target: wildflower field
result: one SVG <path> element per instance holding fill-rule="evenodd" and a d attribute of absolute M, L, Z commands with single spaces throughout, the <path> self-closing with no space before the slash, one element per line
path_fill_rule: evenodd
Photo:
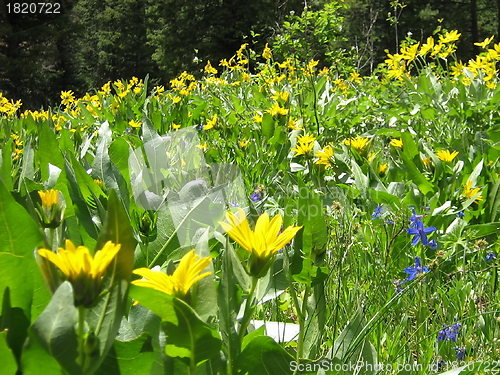
<path fill-rule="evenodd" d="M 170 82 L 170 87 L 148 85 L 148 77 L 104 83 L 101 89 L 79 98 L 70 90 L 62 92 L 60 106 L 24 112 L 21 98 L 0 97 L 0 266 L 1 313 L 0 352 L 3 374 L 434 374 L 492 374 L 500 371 L 500 316 L 498 284 L 500 209 L 500 91 L 497 67 L 500 57 L 500 44 L 491 45 L 491 38 L 479 43 L 484 52 L 465 64 L 454 58 L 459 32 L 442 32 L 422 44 L 409 40 L 371 76 L 360 76 L 354 69 L 341 74 L 333 67 L 322 67 L 318 61 L 275 60 L 269 45 L 259 55 L 244 43 L 231 59 L 206 63 L 201 79 L 185 72 Z M 257 71 L 249 71 L 250 62 L 257 64 Z"/>

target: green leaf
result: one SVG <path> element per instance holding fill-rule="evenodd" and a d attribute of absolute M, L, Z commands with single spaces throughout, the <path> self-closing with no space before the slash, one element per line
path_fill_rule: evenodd
<path fill-rule="evenodd" d="M 44 375 L 60 375 L 64 374 L 63 370 L 54 357 L 51 356 L 44 348 L 38 339 L 35 333 L 30 328 L 29 336 L 24 345 L 21 358 L 22 375 L 40 375 L 40 369 L 43 369 Z"/>
<path fill-rule="evenodd" d="M 9 331 L 5 330 L 0 333 L 0 361 L 2 368 L 2 373 L 7 374 L 15 374 L 17 371 L 17 364 L 13 354 L 7 343 L 7 335 Z"/>
<path fill-rule="evenodd" d="M 272 136 L 274 132 L 274 120 L 270 113 L 266 113 L 263 115 L 262 124 L 262 136 L 266 138 L 266 140 L 269 140 Z"/>
<path fill-rule="evenodd" d="M 59 169 L 64 170 L 64 158 L 59 148 L 59 146 L 54 133 L 49 127 L 48 122 L 43 123 L 39 134 L 38 155 L 40 161 L 40 165 L 41 177 L 42 181 L 47 181 L 49 177 L 49 164 L 56 165 Z"/>
<path fill-rule="evenodd" d="M 130 289 L 130 293 L 132 297 L 161 317 L 167 342 L 166 347 L 166 354 L 171 357 L 177 357 L 185 362 L 189 363 L 189 358 L 194 355 L 195 364 L 218 355 L 221 345 L 220 337 L 217 331 L 202 320 L 191 307 L 181 300 L 156 290 L 149 288 L 132 285 Z"/>
<path fill-rule="evenodd" d="M 126 341 L 115 340 L 113 346 L 102 364 L 95 375 L 121 374 L 126 375 L 132 374 L 137 375 L 146 375 L 150 373 L 154 354 L 151 341 L 151 337 L 147 332 L 132 340 Z"/>
<path fill-rule="evenodd" d="M 3 181 L 6 186 L 8 191 L 13 191 L 12 168 L 12 159 L 11 155 L 12 151 L 11 152 L 13 140 L 11 137 L 4 145 L 1 154 L 1 158 L 0 177 Z"/>
<path fill-rule="evenodd" d="M 47 307 L 33 324 L 30 330 L 34 333 L 46 351 L 60 363 L 63 368 L 71 374 L 82 374 L 82 368 L 76 363 L 77 355 L 78 341 L 75 329 L 78 321 L 78 313 L 74 305 L 73 289 L 70 283 L 66 281 L 59 286 Z"/>
<path fill-rule="evenodd" d="M 242 373 L 266 375 L 290 375 L 291 362 L 296 360 L 271 338 L 266 336 L 257 336 L 248 344 L 238 358 L 238 367 L 242 372 Z"/>
<path fill-rule="evenodd" d="M 8 286 L 11 291 L 11 307 L 20 307 L 29 320 L 36 318 L 47 304 L 50 299 L 50 295 L 46 289 L 41 275 L 36 264 L 33 254 L 34 249 L 43 243 L 43 235 L 30 216 L 23 207 L 14 200 L 2 181 L 0 181 L 0 291 L 4 291 Z"/>
<path fill-rule="evenodd" d="M 432 184 L 423 176 L 412 161 L 408 157 L 405 153 L 400 153 L 401 159 L 402 157 L 404 167 L 408 172 L 410 179 L 417 185 L 421 192 L 425 195 L 430 192 L 434 194 L 434 188 Z"/>
<path fill-rule="evenodd" d="M 88 324 L 94 331 L 100 343 L 99 348 L 100 356 L 91 357 L 91 362 L 89 366 L 89 371 L 95 371 L 111 348 L 119 329 L 122 317 L 126 313 L 128 298 L 128 289 L 131 278 L 134 260 L 134 251 L 136 244 L 130 222 L 124 208 L 115 191 L 111 190 L 109 196 L 107 217 L 97 242 L 96 249 L 102 249 L 105 243 L 109 241 L 122 245 L 113 262 L 108 267 L 107 273 L 110 277 L 105 277 L 103 284 L 105 289 L 110 290 L 86 316 Z"/>

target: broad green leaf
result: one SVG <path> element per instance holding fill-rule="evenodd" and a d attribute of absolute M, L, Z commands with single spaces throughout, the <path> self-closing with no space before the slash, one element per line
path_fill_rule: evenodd
<path fill-rule="evenodd" d="M 291 362 L 296 360 L 271 338 L 266 336 L 257 336 L 247 345 L 238 358 L 238 367 L 242 373 L 266 375 L 291 375 Z"/>
<path fill-rule="evenodd" d="M 93 329 L 99 341 L 99 356 L 92 357 L 89 368 L 92 372 L 96 370 L 112 346 L 119 329 L 122 317 L 126 313 L 128 297 L 128 289 L 131 277 L 134 260 L 134 251 L 136 243 L 128 216 L 121 202 L 113 189 L 109 195 L 107 216 L 95 249 L 102 249 L 107 240 L 121 245 L 120 250 L 108 268 L 106 277 L 103 284 L 110 292 L 99 299 L 97 306 L 93 307 L 86 317 L 88 323 Z"/>
<path fill-rule="evenodd" d="M 150 334 L 144 333 L 137 338 L 127 341 L 115 340 L 113 346 L 102 364 L 97 371 L 96 375 L 122 374 L 125 375 L 131 374 L 138 375 L 146 375 L 150 374 L 154 354 Z"/>
<path fill-rule="evenodd" d="M 434 188 L 426 178 L 422 175 L 413 162 L 409 159 L 405 153 L 400 153 L 401 158 L 403 159 L 403 163 L 408 172 L 409 179 L 413 181 L 424 195 L 427 195 L 429 192 L 434 193 Z"/>
<path fill-rule="evenodd" d="M 14 356 L 12 352 L 7 343 L 7 335 L 9 331 L 5 330 L 0 333 L 0 361 L 2 369 L 2 373 L 7 374 L 15 374 L 18 367 Z"/>
<path fill-rule="evenodd" d="M 161 317 L 167 342 L 165 350 L 167 355 L 171 357 L 177 357 L 189 364 L 189 359 L 193 354 L 195 363 L 211 358 L 218 354 L 221 344 L 220 336 L 217 331 L 202 320 L 191 307 L 181 300 L 156 290 L 149 288 L 132 285 L 130 289 L 130 293 L 132 297 Z"/>
<path fill-rule="evenodd" d="M 13 140 L 11 137 L 4 145 L 0 156 L 1 156 L 0 178 L 2 179 L 8 191 L 13 191 L 12 168 L 12 156 L 11 158 Z"/>
<path fill-rule="evenodd" d="M 265 113 L 263 116 L 262 122 L 261 127 L 262 125 L 262 136 L 266 138 L 266 140 L 269 140 L 272 136 L 274 132 L 274 120 L 270 113 Z"/>
<path fill-rule="evenodd" d="M 56 165 L 59 169 L 64 170 L 64 158 L 61 152 L 55 135 L 52 129 L 50 129 L 48 123 L 44 123 L 41 127 L 39 134 L 38 155 L 40 162 L 41 177 L 42 181 L 47 181 L 49 177 L 49 164 Z"/>
<path fill-rule="evenodd" d="M 0 291 L 4 291 L 8 286 L 11 292 L 10 300 L 11 306 L 21 308 L 28 319 L 34 319 L 40 314 L 50 299 L 50 295 L 46 289 L 32 252 L 43 243 L 43 234 L 23 207 L 14 200 L 2 181 L 0 181 Z"/>
<path fill-rule="evenodd" d="M 78 313 L 74 305 L 73 287 L 67 281 L 60 285 L 54 294 L 50 302 L 46 308 L 33 324 L 30 330 L 36 335 L 41 344 L 48 353 L 58 361 L 63 368 L 71 374 L 82 374 L 82 369 L 76 362 L 78 355 L 78 344 L 77 335 L 75 330 L 78 320 Z"/>

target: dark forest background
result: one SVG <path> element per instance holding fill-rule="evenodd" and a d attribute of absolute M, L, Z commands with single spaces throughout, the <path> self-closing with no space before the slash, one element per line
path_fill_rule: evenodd
<path fill-rule="evenodd" d="M 409 0 L 396 2 L 388 0 L 303 1 L 291 0 L 52 0 L 61 4 L 60 14 L 17 14 L 13 12 L 13 1 L 0 0 L 0 92 L 9 98 L 23 100 L 23 109 L 37 109 L 60 103 L 60 90 L 74 90 L 78 97 L 99 88 L 107 81 L 136 76 L 143 79 L 148 73 L 151 83 L 168 85 L 169 80 L 185 70 L 194 74 L 199 73 L 208 59 L 217 67 L 219 60 L 233 56 L 243 42 L 250 43 L 250 47 L 260 54 L 266 43 L 272 46 L 281 40 L 288 48 L 275 48 L 274 55 L 279 59 L 281 55 L 320 59 L 326 66 L 349 63 L 363 74 L 370 74 L 384 59 L 386 49 L 394 54 L 399 43 L 409 35 L 415 40 L 423 42 L 439 28 L 450 30 L 457 29 L 462 35 L 458 44 L 458 58 L 465 61 L 481 51 L 473 43 L 496 34 L 495 42 L 499 41 L 500 0 Z M 347 60 L 338 60 L 341 55 L 350 56 Z M 307 14 L 303 13 L 305 4 L 309 9 Z M 338 2 L 338 6 L 327 8 L 333 4 Z"/>

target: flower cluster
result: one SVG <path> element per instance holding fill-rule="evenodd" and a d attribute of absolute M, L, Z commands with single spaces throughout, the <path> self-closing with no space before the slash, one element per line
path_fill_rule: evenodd
<path fill-rule="evenodd" d="M 417 215 L 414 208 L 412 208 L 413 215 L 409 219 L 413 222 L 408 230 L 407 228 L 407 233 L 414 236 L 412 240 L 412 246 L 416 246 L 420 240 L 423 245 L 430 246 L 433 250 L 437 249 L 437 243 L 433 240 L 429 241 L 426 234 L 430 234 L 437 229 L 433 227 L 424 228 L 424 225 L 421 219 L 424 215 Z"/>
<path fill-rule="evenodd" d="M 290 150 L 296 152 L 295 156 L 304 155 L 308 155 L 312 151 L 314 147 L 315 137 L 311 134 L 306 133 L 306 135 L 305 136 L 299 135 L 297 141 L 295 148 L 293 148 Z"/>
<path fill-rule="evenodd" d="M 443 329 L 439 331 L 437 341 L 447 341 L 452 340 L 455 344 L 457 341 L 457 337 L 459 334 L 459 330 L 462 326 L 460 322 L 456 322 L 455 324 L 447 327 L 443 323 Z"/>

